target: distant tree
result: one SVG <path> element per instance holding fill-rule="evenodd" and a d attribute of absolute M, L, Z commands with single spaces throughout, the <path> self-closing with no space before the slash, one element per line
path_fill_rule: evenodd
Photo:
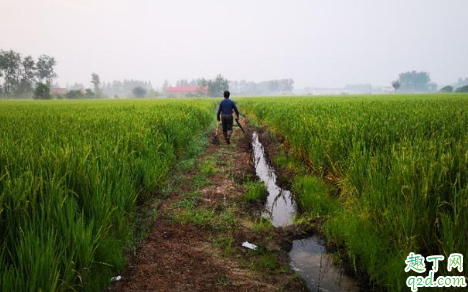
<path fill-rule="evenodd" d="M 36 84 L 36 87 L 34 91 L 34 96 L 33 94 L 34 99 L 51 99 L 50 90 L 49 86 L 46 84 L 40 82 Z"/>
<path fill-rule="evenodd" d="M 203 97 L 207 95 L 206 94 L 207 92 L 203 89 L 208 85 L 208 81 L 204 78 L 201 78 L 197 79 L 197 85 L 198 87 L 197 94 L 199 97 Z"/>
<path fill-rule="evenodd" d="M 33 84 L 34 86 L 36 72 L 35 71 L 35 63 L 34 59 L 30 56 L 26 56 L 22 62 L 22 67 L 21 78 L 18 90 L 18 94 L 27 94 L 33 92 Z"/>
<path fill-rule="evenodd" d="M 466 85 L 468 85 L 468 78 L 459 78 L 455 84 L 453 84 L 453 88 L 457 88 L 462 87 Z"/>
<path fill-rule="evenodd" d="M 455 92 L 458 93 L 468 93 L 468 85 L 465 85 L 465 86 L 457 88 Z"/>
<path fill-rule="evenodd" d="M 85 86 L 83 84 L 79 83 L 76 83 L 72 85 L 72 87 L 71 85 L 69 89 L 72 90 L 85 90 Z"/>
<path fill-rule="evenodd" d="M 135 87 L 132 91 L 133 95 L 136 97 L 141 97 L 139 98 L 146 96 L 147 92 L 146 89 L 140 86 Z"/>
<path fill-rule="evenodd" d="M 120 81 L 116 80 L 108 83 L 103 82 L 101 88 L 101 94 L 109 96 L 113 96 L 117 95 L 121 97 L 126 96 L 133 96 L 133 89 L 138 86 L 140 86 L 145 89 L 149 93 L 155 91 L 150 81 L 134 80 L 126 80 Z"/>
<path fill-rule="evenodd" d="M 3 76 L 4 80 L 3 90 L 5 95 L 11 95 L 17 93 L 20 81 L 21 69 L 21 54 L 17 53 L 12 50 L 8 51 L 3 51 L 3 49 L 0 53 L 0 71 Z"/>
<path fill-rule="evenodd" d="M 263 86 L 261 86 L 261 83 L 258 84 L 254 82 L 246 82 L 246 80 L 242 87 L 243 91 L 243 94 L 257 94 L 261 92 Z M 242 85 L 242 80 L 241 83 Z"/>
<path fill-rule="evenodd" d="M 85 93 L 86 98 L 91 99 L 95 98 L 96 96 L 96 94 L 90 89 L 88 88 L 85 90 L 86 94 Z"/>
<path fill-rule="evenodd" d="M 294 80 L 292 79 L 282 79 L 280 80 L 279 81 L 279 85 L 281 93 L 291 93 L 293 89 L 294 85 Z"/>
<path fill-rule="evenodd" d="M 177 81 L 176 82 L 176 86 L 178 87 L 193 86 L 197 86 L 197 84 L 198 80 L 194 79 L 193 79 L 189 81 L 187 80 L 189 79 L 182 79 Z"/>
<path fill-rule="evenodd" d="M 100 97 L 101 95 L 101 89 L 100 87 L 101 83 L 99 75 L 95 73 L 92 73 L 91 76 L 92 77 L 91 81 L 92 85 L 93 83 L 94 93 L 96 97 Z"/>
<path fill-rule="evenodd" d="M 446 86 L 442 88 L 439 90 L 439 92 L 444 93 L 452 93 L 453 91 L 453 87 L 451 86 Z"/>
<path fill-rule="evenodd" d="M 189 86 L 189 83 L 187 79 L 183 79 L 176 81 L 176 86 L 179 87 L 184 87 Z"/>
<path fill-rule="evenodd" d="M 150 90 L 149 92 L 148 90 L 147 96 L 150 97 L 160 97 L 161 94 L 160 93 L 158 90 Z"/>
<path fill-rule="evenodd" d="M 79 89 L 77 90 L 71 90 L 67 93 L 66 93 L 65 97 L 69 99 L 82 99 L 86 96 L 81 92 L 83 91 Z"/>
<path fill-rule="evenodd" d="M 207 81 L 208 87 L 209 96 L 214 97 L 218 97 L 222 96 L 224 91 L 229 89 L 228 79 L 223 78 L 222 74 L 218 74 L 216 78 L 213 80 L 209 80 Z"/>
<path fill-rule="evenodd" d="M 438 87 L 436 83 L 432 82 L 430 82 L 427 87 L 429 93 L 430 92 L 436 92 Z"/>
<path fill-rule="evenodd" d="M 57 75 L 54 71 L 54 68 L 57 63 L 56 62 L 55 58 L 45 55 L 41 55 L 38 59 L 37 63 L 36 64 L 37 72 L 37 76 L 40 82 L 44 81 L 45 79 L 45 83 L 50 87 L 51 84 L 53 79 L 57 77 Z"/>
<path fill-rule="evenodd" d="M 3 93 L 8 96 L 25 96 L 34 93 L 35 83 L 37 81 L 41 83 L 45 83 L 50 89 L 53 79 L 57 76 L 54 71 L 54 67 L 56 63 L 55 59 L 46 55 L 41 55 L 36 63 L 31 56 L 27 56 L 23 59 L 20 54 L 12 50 L 6 51 L 0 50 L 0 77 L 3 77 L 4 84 L 2 86 Z"/>
<path fill-rule="evenodd" d="M 280 92 L 280 82 L 277 80 L 272 80 L 267 82 L 267 91 L 270 92 L 275 93 Z"/>
<path fill-rule="evenodd" d="M 401 85 L 401 90 L 405 92 L 426 92 L 431 89 L 430 82 L 431 80 L 428 72 L 419 72 L 412 70 L 414 71 L 399 74 L 399 81 Z"/>
<path fill-rule="evenodd" d="M 238 95 L 259 95 L 278 94 L 282 94 L 291 93 L 294 88 L 294 79 L 276 79 L 274 80 L 269 80 L 256 83 L 251 81 L 242 80 L 238 81 L 229 81 L 229 87 L 232 93 Z"/>
<path fill-rule="evenodd" d="M 166 80 L 164 80 L 164 82 L 162 86 L 162 93 L 165 95 L 166 94 L 168 89 L 170 85 L 168 81 Z"/>
<path fill-rule="evenodd" d="M 397 92 L 401 85 L 400 81 L 396 80 L 391 83 L 393 88 L 394 88 L 395 93 Z"/>

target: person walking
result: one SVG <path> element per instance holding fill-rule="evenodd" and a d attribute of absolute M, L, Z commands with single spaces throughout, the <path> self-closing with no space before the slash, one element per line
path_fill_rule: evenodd
<path fill-rule="evenodd" d="M 240 116 L 236 105 L 234 101 L 230 100 L 230 91 L 224 91 L 224 100 L 220 101 L 219 108 L 217 114 L 217 120 L 222 122 L 223 134 L 227 144 L 230 144 L 230 138 L 232 134 L 233 120 L 233 110 L 236 115 L 236 121 L 238 121 Z"/>

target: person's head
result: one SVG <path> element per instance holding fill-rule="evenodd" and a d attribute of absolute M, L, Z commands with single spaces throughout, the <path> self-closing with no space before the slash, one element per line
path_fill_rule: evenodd
<path fill-rule="evenodd" d="M 230 97 L 230 92 L 228 91 L 224 91 L 224 98 L 227 99 Z"/>

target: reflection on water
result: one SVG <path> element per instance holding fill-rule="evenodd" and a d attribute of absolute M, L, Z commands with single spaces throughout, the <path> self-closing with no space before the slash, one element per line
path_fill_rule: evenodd
<path fill-rule="evenodd" d="M 326 250 L 324 243 L 318 238 L 314 236 L 306 239 L 293 241 L 293 247 L 289 254 L 292 268 L 303 278 L 310 292 L 311 291 L 360 291 L 355 280 L 345 275 L 342 270 L 333 263 L 333 260 Z"/>
<path fill-rule="evenodd" d="M 296 204 L 292 197 L 292 195 L 290 191 L 280 188 L 276 183 L 276 176 L 273 168 L 268 163 L 265 157 L 264 149 L 258 138 L 258 134 L 254 131 L 252 143 L 255 167 L 257 175 L 260 179 L 267 187 L 268 195 L 264 213 L 263 216 L 271 219 L 273 227 L 282 227 L 291 225 L 296 214 Z"/>

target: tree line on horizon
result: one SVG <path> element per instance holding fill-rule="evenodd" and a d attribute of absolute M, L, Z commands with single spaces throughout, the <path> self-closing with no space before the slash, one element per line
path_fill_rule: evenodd
<path fill-rule="evenodd" d="M 457 82 L 455 84 L 442 87 L 439 91 L 443 93 L 453 93 L 451 92 L 460 93 L 468 93 L 468 78 L 459 78 Z"/>
<path fill-rule="evenodd" d="M 431 82 L 430 73 L 422 71 L 420 72 L 414 70 L 412 71 L 404 72 L 399 74 L 399 78 L 391 82 L 393 89 L 394 87 L 395 92 L 408 93 L 418 93 L 433 92 L 437 92 L 437 83 Z M 468 78 L 459 78 L 457 83 L 450 85 L 444 86 L 438 91 L 448 93 L 454 92 L 461 93 L 468 92 Z"/>
<path fill-rule="evenodd" d="M 101 83 L 99 75 L 96 74 L 96 76 L 92 75 L 92 83 L 94 88 L 94 92 L 98 92 L 102 98 L 116 98 L 132 96 L 139 97 L 156 97 L 161 96 L 159 92 L 153 88 L 151 81 L 146 81 L 130 79 L 124 79 L 123 81 L 117 80 L 110 82 L 103 82 Z M 86 89 L 84 85 L 80 83 L 75 83 L 67 88 L 70 91 L 75 91 L 77 90 L 82 91 Z"/>
<path fill-rule="evenodd" d="M 80 99 L 133 97 L 152 97 L 169 96 L 168 89 L 171 85 L 166 79 L 160 90 L 154 89 L 150 81 L 130 80 L 107 82 L 102 83 L 99 74 L 91 73 L 91 82 L 93 89 L 87 88 L 83 84 L 76 83 L 63 91 L 57 92 L 54 88 L 51 92 L 53 80 L 58 77 L 54 69 L 57 63 L 54 57 L 43 54 L 36 60 L 30 55 L 24 56 L 12 50 L 0 50 L 0 97 L 12 98 L 59 99 Z M 280 95 L 293 93 L 294 85 L 294 79 L 279 79 L 257 82 L 242 80 L 229 80 L 218 74 L 214 79 L 201 78 L 189 80 L 185 79 L 177 80 L 175 86 L 180 87 L 192 86 L 198 87 L 199 91 L 187 93 L 185 97 L 221 97 L 224 90 L 230 90 L 233 95 Z M 437 92 L 437 84 L 432 81 L 428 72 L 414 70 L 398 74 L 398 79 L 391 83 L 395 92 L 408 93 Z M 456 83 L 442 87 L 439 92 L 449 93 L 454 92 L 459 93 L 468 92 L 468 78 L 459 78 Z"/>
<path fill-rule="evenodd" d="M 57 76 L 54 70 L 55 65 L 57 64 L 55 58 L 44 54 L 40 56 L 35 61 L 32 56 L 28 55 L 24 57 L 19 53 L 12 50 L 5 51 L 0 49 L 0 78 L 4 79 L 0 86 L 0 96 L 11 97 L 29 97 L 33 96 L 37 98 L 37 94 L 45 94 L 52 82 Z"/>
<path fill-rule="evenodd" d="M 246 96 L 282 94 L 287 94 L 292 92 L 294 88 L 294 79 L 279 79 L 257 82 L 242 80 L 239 81 L 235 80 L 229 80 L 218 74 L 215 79 L 208 80 L 204 78 L 194 79 L 191 80 L 185 79 L 176 80 L 175 87 L 197 87 L 200 89 L 197 94 L 190 94 L 190 96 L 204 96 L 206 93 L 201 89 L 205 86 L 208 86 L 208 96 L 213 97 L 217 97 L 222 96 L 224 90 L 229 90 L 232 95 L 241 95 Z M 162 93 L 164 94 L 171 85 L 170 85 L 166 79 L 162 87 Z"/>

